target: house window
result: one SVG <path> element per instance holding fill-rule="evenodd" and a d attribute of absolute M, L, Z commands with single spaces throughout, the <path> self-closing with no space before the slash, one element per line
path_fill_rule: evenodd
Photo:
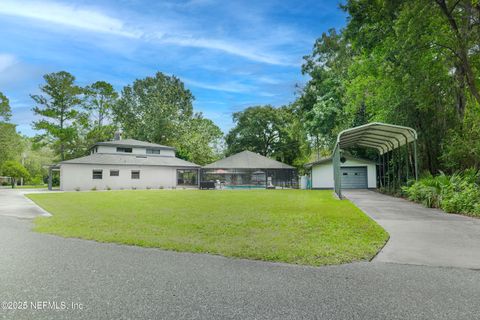
<path fill-rule="evenodd" d="M 102 179 L 103 174 L 103 170 L 93 170 L 92 173 L 92 178 L 95 179 Z"/>
<path fill-rule="evenodd" d="M 110 176 L 119 176 L 119 170 L 110 170 Z"/>
<path fill-rule="evenodd" d="M 131 173 L 131 179 L 140 179 L 140 171 L 138 170 L 132 170 Z"/>
<path fill-rule="evenodd" d="M 117 152 L 130 153 L 132 153 L 132 148 L 118 147 L 116 148 Z"/>
<path fill-rule="evenodd" d="M 160 149 L 146 149 L 146 153 L 149 154 L 160 154 Z"/>

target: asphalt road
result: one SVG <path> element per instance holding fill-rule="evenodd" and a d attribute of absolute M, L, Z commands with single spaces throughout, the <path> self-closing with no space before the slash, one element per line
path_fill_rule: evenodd
<path fill-rule="evenodd" d="M 0 201 L 0 302 L 27 302 L 26 310 L 0 310 L 0 318 L 13 319 L 395 319 L 478 319 L 480 314 L 480 272 L 471 269 L 434 267 L 375 262 L 367 262 L 319 268 L 227 258 L 202 254 L 177 253 L 160 250 L 100 243 L 75 239 L 68 239 L 32 232 L 32 220 L 3 215 Z M 69 309 L 51 310 L 55 302 L 60 309 L 63 303 Z M 72 309 L 72 303 L 83 308 Z"/>

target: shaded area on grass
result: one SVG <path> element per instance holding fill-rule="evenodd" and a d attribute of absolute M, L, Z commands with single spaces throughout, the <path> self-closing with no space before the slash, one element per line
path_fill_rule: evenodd
<path fill-rule="evenodd" d="M 313 265 L 337 264 L 372 258 L 388 238 L 387 233 L 349 201 L 335 199 L 330 191 L 282 190 L 216 191 L 182 190 L 149 190 L 145 191 L 120 191 L 72 193 L 30 194 L 29 198 L 51 213 L 53 217 L 36 219 L 36 231 L 71 237 L 180 251 L 217 254 L 233 257 Z"/>

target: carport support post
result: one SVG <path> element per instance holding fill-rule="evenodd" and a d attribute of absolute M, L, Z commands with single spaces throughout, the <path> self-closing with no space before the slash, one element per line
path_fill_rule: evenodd
<path fill-rule="evenodd" d="M 382 176 L 383 180 L 383 188 L 387 187 L 386 186 L 386 176 L 385 159 L 385 153 L 386 155 L 385 151 L 382 155 L 382 172 L 383 178 Z"/>
<path fill-rule="evenodd" d="M 391 189 L 390 172 L 390 163 L 389 159 L 390 157 L 388 152 L 387 154 L 387 166 L 386 166 L 388 177 L 387 176 L 388 180 L 388 190 L 390 193 Z"/>
<path fill-rule="evenodd" d="M 406 149 L 406 183 L 408 183 L 409 177 L 409 145 L 408 140 L 406 144 L 405 143 Z"/>
<path fill-rule="evenodd" d="M 393 149 L 392 152 L 392 167 L 393 177 L 392 175 L 393 183 L 393 193 L 396 189 L 396 179 L 397 181 L 396 177 L 398 172 L 396 172 L 397 168 L 396 164 L 398 160 L 398 159 L 396 161 L 395 157 L 396 153 L 396 149 Z M 398 158 L 398 156 L 396 157 Z"/>
<path fill-rule="evenodd" d="M 415 173 L 415 180 L 418 181 L 418 169 L 417 152 L 417 143 L 415 139 L 414 144 L 414 157 Z"/>
<path fill-rule="evenodd" d="M 334 184 L 334 188 L 336 193 L 340 200 L 341 199 L 342 199 L 341 187 L 340 166 L 340 148 L 338 144 L 339 143 L 337 143 L 334 149 L 333 156 L 333 164 Z"/>

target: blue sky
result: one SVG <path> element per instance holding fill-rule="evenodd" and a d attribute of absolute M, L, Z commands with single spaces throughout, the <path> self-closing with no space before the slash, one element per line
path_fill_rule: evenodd
<path fill-rule="evenodd" d="M 28 94 L 38 93 L 45 73 L 65 70 L 76 76 L 78 84 L 83 86 L 99 80 L 111 82 L 119 92 L 123 86 L 159 71 L 177 76 L 185 82 L 196 98 L 193 107 L 215 122 L 225 132 L 232 128 L 231 113 L 252 105 L 267 104 L 279 106 L 295 100 L 295 85 L 304 83 L 306 79 L 301 74 L 302 57 L 310 53 L 315 39 L 330 28 L 342 28 L 347 17 L 338 7 L 338 1 L 231 1 L 209 0 L 172 1 L 138 0 L 54 1 L 0 0 L 0 89 L 10 100 L 13 111 L 13 121 L 24 135 L 35 135 L 30 123 L 35 119 L 31 110 L 33 103 Z"/>

